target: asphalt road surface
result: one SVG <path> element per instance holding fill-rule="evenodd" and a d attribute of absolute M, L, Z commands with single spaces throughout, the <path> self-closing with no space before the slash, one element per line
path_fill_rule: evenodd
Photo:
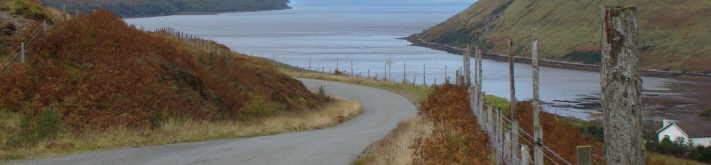
<path fill-rule="evenodd" d="M 325 90 L 326 94 L 340 97 L 360 102 L 364 113 L 346 122 L 332 127 L 316 130 L 286 133 L 267 136 L 184 143 L 90 152 L 46 159 L 40 159 L 23 162 L 20 164 L 83 164 L 120 165 L 133 164 L 167 165 L 190 164 L 261 164 L 266 165 L 289 164 L 317 165 L 348 164 L 355 160 L 369 145 L 381 139 L 390 132 L 401 120 L 416 115 L 415 106 L 402 96 L 384 90 L 368 87 L 337 82 L 306 79 L 300 79 L 310 90 L 317 90 L 321 85 Z"/>

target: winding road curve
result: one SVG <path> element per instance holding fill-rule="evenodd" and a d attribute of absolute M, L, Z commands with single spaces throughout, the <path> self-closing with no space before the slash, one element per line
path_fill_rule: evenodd
<path fill-rule="evenodd" d="M 358 101 L 363 108 L 363 113 L 347 122 L 328 128 L 308 131 L 285 133 L 267 136 L 173 144 L 81 153 L 60 157 L 27 161 L 19 164 L 103 164 L 108 165 L 115 164 L 119 165 L 130 164 L 170 165 L 181 164 L 305 164 L 313 165 L 324 164 L 348 164 L 354 160 L 371 144 L 384 137 L 402 120 L 416 114 L 415 107 L 411 102 L 401 96 L 388 91 L 374 88 L 337 82 L 307 79 L 299 79 L 308 89 L 315 90 L 322 85 L 327 94 Z"/>

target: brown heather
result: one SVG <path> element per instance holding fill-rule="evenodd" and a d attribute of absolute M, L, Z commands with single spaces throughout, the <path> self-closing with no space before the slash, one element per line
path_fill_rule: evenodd
<path fill-rule="evenodd" d="M 435 90 L 423 101 L 419 107 L 419 115 L 428 118 L 433 121 L 435 126 L 430 136 L 415 139 L 415 144 L 411 147 L 415 149 L 415 164 L 492 164 L 491 160 L 488 156 L 490 152 L 488 145 L 488 138 L 484 132 L 478 128 L 476 119 L 468 105 L 469 96 L 464 86 L 458 86 L 447 83 L 443 85 L 435 87 Z"/>
<path fill-rule="evenodd" d="M 65 125 L 74 128 L 92 127 L 103 128 L 113 125 L 125 125 L 130 127 L 147 126 L 154 127 L 171 117 L 186 117 L 194 119 L 220 120 L 245 119 L 265 116 L 259 114 L 261 110 L 293 111 L 314 107 L 322 103 L 317 96 L 307 90 L 300 82 L 285 75 L 260 60 L 234 53 L 228 55 L 233 57 L 212 56 L 207 52 L 197 48 L 185 45 L 149 32 L 145 32 L 128 25 L 110 12 L 105 10 L 98 10 L 71 21 L 56 23 L 47 34 L 38 36 L 29 47 L 30 53 L 25 64 L 15 63 L 0 78 L 0 107 L 16 112 L 41 112 L 42 108 L 54 104 L 65 120 Z M 40 27 L 36 24 L 33 29 Z"/>

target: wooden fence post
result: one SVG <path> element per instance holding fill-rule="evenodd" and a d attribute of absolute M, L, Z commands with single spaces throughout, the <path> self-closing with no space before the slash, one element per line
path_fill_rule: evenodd
<path fill-rule="evenodd" d="M 591 156 L 592 156 L 591 146 L 577 146 L 577 164 L 580 165 L 592 165 L 592 160 Z"/>
<path fill-rule="evenodd" d="M 534 128 L 540 128 L 539 113 L 540 109 L 539 102 L 539 75 L 537 43 L 536 29 L 534 27 L 532 37 L 533 35 L 532 52 L 532 59 L 533 95 L 533 122 Z M 543 161 L 543 157 L 541 152 L 538 152 L 543 148 L 539 145 L 534 143 L 534 165 L 542 165 Z M 534 130 L 534 142 L 538 142 L 538 139 L 542 139 L 542 133 Z"/>
<path fill-rule="evenodd" d="M 465 52 L 463 56 L 463 78 L 466 80 L 462 82 L 467 86 L 467 87 L 471 85 L 470 72 L 470 62 L 471 50 L 469 46 L 467 46 L 465 50 Z"/>
<path fill-rule="evenodd" d="M 427 65 L 423 64 L 423 85 L 426 86 L 427 86 L 426 81 L 426 66 Z"/>
<path fill-rule="evenodd" d="M 63 4 L 62 14 L 61 18 L 62 16 L 62 21 L 66 21 L 66 13 L 67 5 L 65 4 Z"/>
<path fill-rule="evenodd" d="M 543 156 L 542 137 L 537 138 L 539 139 L 534 139 L 534 146 L 535 144 L 534 151 L 534 165 L 543 165 L 544 161 Z M 534 126 L 534 134 L 542 135 L 542 127 L 538 125 L 539 126 Z"/>
<path fill-rule="evenodd" d="M 353 67 L 353 59 L 351 59 L 351 76 L 355 75 L 354 74 Z"/>
<path fill-rule="evenodd" d="M 641 105 L 640 94 L 642 90 L 642 81 L 639 72 L 640 57 L 637 46 L 638 35 L 636 17 L 637 19 L 637 9 L 634 7 L 614 7 L 602 6 L 600 11 L 602 30 L 601 41 L 602 61 L 602 65 L 600 74 L 601 78 L 601 96 L 606 147 L 605 159 L 608 164 L 645 164 L 643 146 L 644 142 L 641 131 Z"/>
<path fill-rule="evenodd" d="M 503 135 L 504 141 L 503 145 L 504 147 L 502 148 L 504 152 L 504 162 L 507 162 L 504 164 L 512 164 L 513 162 L 513 157 L 511 153 L 513 153 L 510 151 L 513 151 L 512 146 L 512 138 L 513 138 L 511 134 L 512 130 L 506 130 Z"/>
<path fill-rule="evenodd" d="M 498 153 L 499 156 L 497 160 L 502 163 L 503 163 L 504 159 L 503 158 L 504 151 L 503 136 L 503 116 L 504 118 L 502 111 L 504 111 L 500 108 L 498 109 L 497 110 L 497 129 L 496 127 L 497 135 L 497 147 L 499 148 Z"/>
<path fill-rule="evenodd" d="M 26 52 L 25 48 L 25 44 L 23 41 L 21 44 L 21 63 L 25 63 L 25 52 L 26 54 L 25 50 Z"/>
<path fill-rule="evenodd" d="M 512 40 L 510 39 L 508 40 L 509 52 L 509 65 L 510 85 L 510 96 L 511 94 L 510 102 L 511 120 L 514 120 L 515 118 L 515 108 L 516 100 L 515 95 L 514 76 L 514 67 L 513 60 L 514 60 L 512 52 Z"/>
<path fill-rule="evenodd" d="M 42 31 L 43 29 L 44 34 L 47 34 L 48 29 L 47 26 L 47 20 L 45 20 L 47 19 L 43 20 L 42 27 Z"/>
<path fill-rule="evenodd" d="M 528 147 L 526 145 L 522 145 L 521 148 L 520 153 L 521 151 L 521 159 L 520 164 L 523 165 L 529 165 L 529 161 L 527 161 L 531 159 L 530 158 Z"/>
<path fill-rule="evenodd" d="M 519 153 L 517 149 L 519 145 L 519 128 L 518 121 L 514 119 L 512 119 L 512 124 L 511 122 L 512 128 L 512 138 L 511 143 L 512 141 L 511 148 L 511 153 L 512 157 L 511 162 L 513 163 L 517 162 L 515 158 L 519 157 Z"/>
<path fill-rule="evenodd" d="M 79 16 L 79 4 L 78 3 L 74 4 L 76 5 L 75 12 L 75 18 L 78 18 Z"/>

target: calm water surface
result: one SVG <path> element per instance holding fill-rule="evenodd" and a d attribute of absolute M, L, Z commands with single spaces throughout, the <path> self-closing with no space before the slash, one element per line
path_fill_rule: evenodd
<path fill-rule="evenodd" d="M 161 27 L 172 27 L 176 30 L 219 42 L 238 52 L 243 52 L 248 55 L 262 56 L 299 67 L 310 67 L 328 70 L 343 70 L 357 74 L 384 77 L 385 63 L 389 58 L 394 61 L 390 69 L 389 78 L 399 81 L 403 80 L 403 70 L 408 81 L 423 84 L 442 83 L 445 76 L 454 77 L 456 69 L 462 66 L 462 56 L 421 47 L 409 46 L 409 42 L 395 38 L 405 37 L 437 24 L 465 9 L 472 4 L 475 0 L 416 0 L 387 0 L 381 1 L 367 0 L 292 0 L 290 10 L 233 13 L 226 13 L 215 15 L 182 15 L 159 17 L 124 19 L 126 22 L 149 30 Z M 582 97 L 599 95 L 599 73 L 541 67 L 540 72 L 540 93 L 542 101 L 551 102 L 555 100 L 574 100 Z M 486 93 L 509 98 L 508 71 L 508 63 L 489 60 L 483 60 L 483 87 Z M 531 66 L 526 64 L 515 64 L 516 97 L 520 100 L 532 97 Z M 665 90 L 664 85 L 674 80 L 668 79 L 644 77 L 644 89 Z M 564 115 L 570 115 L 584 119 L 588 118 L 587 110 L 568 108 L 561 108 L 556 111 Z M 426 79 L 423 83 L 423 66 L 425 70 Z M 555 113 L 554 107 L 547 110 Z"/>

